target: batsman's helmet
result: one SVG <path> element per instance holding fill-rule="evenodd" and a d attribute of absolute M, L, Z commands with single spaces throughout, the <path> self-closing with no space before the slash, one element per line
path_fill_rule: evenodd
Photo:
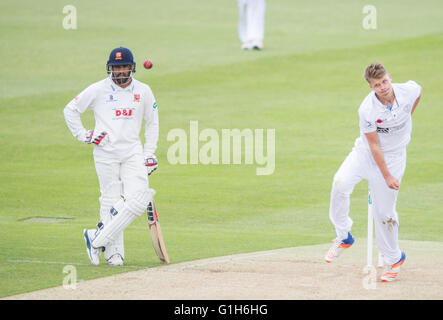
<path fill-rule="evenodd" d="M 132 73 L 135 73 L 136 65 L 132 52 L 127 48 L 121 47 L 112 50 L 110 54 L 109 59 L 107 62 L 107 73 L 110 74 L 111 72 L 111 66 L 115 66 L 132 65 Z"/>

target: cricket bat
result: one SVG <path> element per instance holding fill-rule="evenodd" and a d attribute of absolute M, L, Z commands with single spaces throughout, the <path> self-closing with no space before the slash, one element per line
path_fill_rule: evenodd
<path fill-rule="evenodd" d="M 166 249 L 158 217 L 154 200 L 152 200 L 148 205 L 147 210 L 148 224 L 153 244 L 156 253 L 161 262 L 169 264 L 170 262 Z"/>

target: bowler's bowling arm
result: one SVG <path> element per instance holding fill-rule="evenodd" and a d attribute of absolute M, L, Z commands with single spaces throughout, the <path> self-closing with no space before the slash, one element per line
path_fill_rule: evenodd
<path fill-rule="evenodd" d="M 372 155 L 384 178 L 389 188 L 397 190 L 399 189 L 399 182 L 396 178 L 392 176 L 387 166 L 385 161 L 383 152 L 382 152 L 377 132 L 375 131 L 369 133 L 365 133 Z"/>

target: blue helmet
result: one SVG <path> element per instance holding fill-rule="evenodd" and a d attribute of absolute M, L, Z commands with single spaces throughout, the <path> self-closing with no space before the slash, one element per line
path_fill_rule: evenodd
<path fill-rule="evenodd" d="M 110 70 L 110 66 L 112 66 L 133 65 L 133 72 L 135 72 L 135 67 L 136 63 L 133 57 L 133 54 L 128 48 L 120 47 L 112 50 L 110 54 L 109 59 L 107 63 L 107 69 L 109 74 Z"/>
<path fill-rule="evenodd" d="M 135 73 L 136 69 L 136 63 L 130 50 L 124 47 L 120 47 L 112 50 L 106 65 L 107 71 L 108 74 L 112 74 L 111 76 L 113 80 L 117 81 L 119 84 L 123 84 L 127 82 L 131 77 L 131 73 Z M 131 64 L 132 68 L 127 76 L 115 76 L 112 70 L 112 66 L 125 66 Z"/>

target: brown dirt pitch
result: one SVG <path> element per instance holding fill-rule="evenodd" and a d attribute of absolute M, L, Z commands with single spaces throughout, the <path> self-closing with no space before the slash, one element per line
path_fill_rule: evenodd
<path fill-rule="evenodd" d="M 168 265 L 77 283 L 75 289 L 67 289 L 62 286 L 9 297 L 5 299 L 96 299 L 126 299 L 130 300 L 143 299 L 186 299 L 195 300 L 208 299 L 215 300 L 228 299 L 239 300 L 260 299 L 269 300 L 280 299 L 284 300 L 307 299 L 443 299 L 443 242 L 400 241 L 400 247 L 407 253 L 407 259 L 400 272 L 399 278 L 391 283 L 380 283 L 381 268 L 366 269 L 366 241 L 358 238 L 354 246 L 346 250 L 339 259 L 331 264 L 324 263 L 323 257 L 331 244 L 326 244 L 289 248 L 245 254 L 234 255 Z"/>

